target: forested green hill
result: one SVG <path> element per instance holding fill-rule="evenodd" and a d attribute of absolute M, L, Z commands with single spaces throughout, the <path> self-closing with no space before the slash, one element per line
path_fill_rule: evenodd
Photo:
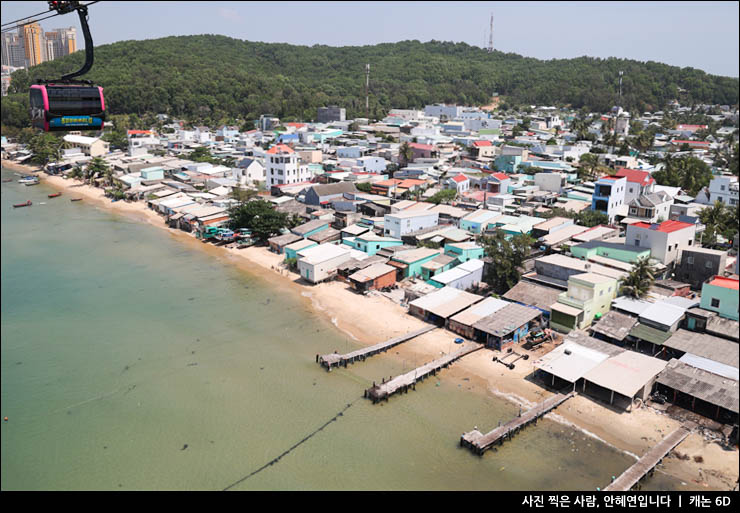
<path fill-rule="evenodd" d="M 426 104 L 440 102 L 474 105 L 488 104 L 494 91 L 502 95 L 506 104 L 566 105 L 596 111 L 606 111 L 617 101 L 618 71 L 624 71 L 623 105 L 630 110 L 660 109 L 674 97 L 685 103 L 738 104 L 738 79 L 709 75 L 702 71 L 650 62 L 582 57 L 576 59 L 544 61 L 500 52 L 490 52 L 462 43 L 409 41 L 358 47 L 301 46 L 249 42 L 216 35 L 200 35 L 137 41 L 124 41 L 96 47 L 94 68 L 86 77 L 104 87 L 110 113 L 161 113 L 210 120 L 231 118 L 252 119 L 269 112 L 282 118 L 313 119 L 319 106 L 334 104 L 346 107 L 348 118 L 365 114 L 365 63 L 371 64 L 371 117 L 381 117 L 391 108 L 421 108 Z M 26 126 L 25 108 L 28 85 L 37 78 L 55 78 L 80 67 L 84 58 L 83 50 L 70 56 L 14 73 L 10 96 L 2 101 L 3 125 Z"/>

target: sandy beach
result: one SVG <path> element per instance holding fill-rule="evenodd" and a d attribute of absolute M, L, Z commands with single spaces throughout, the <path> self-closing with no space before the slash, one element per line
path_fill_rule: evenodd
<path fill-rule="evenodd" d="M 162 228 L 184 242 L 237 265 L 246 271 L 260 276 L 280 288 L 300 296 L 318 312 L 326 316 L 342 332 L 363 344 L 373 344 L 425 326 L 424 322 L 407 314 L 405 308 L 381 295 L 362 296 L 355 293 L 343 282 L 335 281 L 314 285 L 307 284 L 296 274 L 288 271 L 282 267 L 283 256 L 272 253 L 266 247 L 252 247 L 244 249 L 222 248 L 202 243 L 186 232 L 169 228 L 162 217 L 150 209 L 142 202 L 110 201 L 101 190 L 77 181 L 39 172 L 40 179 L 64 193 L 65 198 L 82 197 L 83 201 Z M 678 426 L 679 422 L 645 406 L 629 412 L 618 412 L 587 396 L 578 395 L 547 416 L 553 420 L 574 426 L 614 447 L 638 457 Z M 512 371 L 491 361 L 496 351 L 486 350 L 478 351 L 460 360 L 440 374 L 440 378 L 457 381 L 467 378 L 463 385 L 473 393 L 495 394 L 525 408 L 540 401 L 552 393 L 526 377 L 533 373 L 532 362 L 545 352 L 546 348 L 530 354 L 529 360 L 519 360 Z M 659 468 L 686 483 L 686 489 L 701 490 L 730 490 L 738 479 L 738 450 L 728 451 L 716 443 L 707 441 L 700 434 L 694 433 L 681 443 Z M 419 365 L 430 361 L 455 348 L 451 341 L 458 336 L 443 329 L 437 329 L 394 348 L 388 355 Z M 21 172 L 31 172 L 39 169 L 3 160 L 2 167 Z M 480 426 L 485 431 L 496 426 Z M 467 430 L 473 426 L 462 426 L 460 430 Z"/>

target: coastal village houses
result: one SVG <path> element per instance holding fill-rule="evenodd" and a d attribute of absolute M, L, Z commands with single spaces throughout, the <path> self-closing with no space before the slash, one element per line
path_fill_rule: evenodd
<path fill-rule="evenodd" d="M 722 440 L 730 440 L 738 422 L 738 235 L 708 245 L 700 212 L 717 201 L 734 208 L 738 206 L 738 180 L 715 156 L 731 147 L 724 139 L 705 140 L 701 124 L 679 123 L 675 130 L 658 132 L 651 148 L 634 146 L 630 126 L 657 124 L 669 114 L 675 118 L 690 111 L 676 103 L 665 111 L 631 115 L 619 108 L 585 117 L 579 111 L 551 106 L 529 106 L 524 110 L 436 104 L 420 109 L 392 109 L 384 119 L 351 118 L 351 106 L 324 106 L 318 110 L 320 121 L 282 121 L 268 112 L 252 127 L 191 125 L 174 119 L 170 130 L 129 130 L 126 148 L 114 149 L 100 138 L 66 134 L 67 149 L 44 172 L 71 179 L 99 156 L 111 170 L 88 180 L 114 201 L 141 202 L 171 228 L 186 231 L 204 242 L 259 256 L 255 260 L 319 295 L 329 280 L 357 309 L 360 324 L 365 300 L 389 305 L 413 317 L 418 326 L 437 326 L 452 346 L 434 358 L 449 356 L 459 347 L 475 344 L 496 356 L 484 358 L 492 369 L 512 375 L 511 361 L 545 391 L 573 389 L 598 404 L 625 412 L 666 403 L 674 410 L 702 416 Z M 711 165 L 712 177 L 706 187 L 691 192 L 659 183 L 657 171 L 667 155 L 687 153 Z M 286 222 L 262 239 L 253 234 L 254 225 L 230 231 L 229 218 L 245 201 L 262 201 L 285 216 Z M 513 282 L 497 282 L 502 263 L 491 256 L 490 236 L 501 234 L 509 241 L 526 234 L 531 242 Z M 638 260 L 647 259 L 655 269 L 654 283 L 640 298 L 627 297 L 622 287 Z M 3 162 L 24 163 L 31 157 L 28 146 L 3 138 Z M 716 106 L 714 115 L 731 140 L 738 112 Z M 597 157 L 594 177 L 582 171 L 587 153 Z M 205 163 L 187 159 L 195 151 L 211 155 Z M 454 198 L 437 204 L 440 191 L 455 190 Z M 615 156 L 614 139 L 630 151 Z M 605 218 L 590 222 L 592 212 L 604 213 Z M 413 157 L 399 154 L 407 142 Z"/>

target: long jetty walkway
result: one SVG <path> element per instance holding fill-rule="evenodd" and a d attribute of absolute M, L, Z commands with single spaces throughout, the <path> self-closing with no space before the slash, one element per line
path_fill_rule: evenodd
<path fill-rule="evenodd" d="M 397 392 L 408 392 L 408 388 L 415 389 L 415 384 L 430 375 L 434 375 L 443 368 L 447 367 L 456 360 L 466 355 L 483 348 L 482 344 L 473 343 L 455 352 L 433 361 L 405 374 L 393 378 L 380 384 L 376 384 L 365 391 L 364 397 L 371 399 L 375 403 L 381 400 L 386 399 L 391 395 Z"/>
<path fill-rule="evenodd" d="M 687 424 L 676 429 L 657 444 L 644 455 L 639 460 L 605 488 L 604 491 L 629 491 L 645 476 L 652 473 L 657 465 L 662 462 L 663 458 L 689 435 L 695 424 L 691 423 Z"/>
<path fill-rule="evenodd" d="M 358 360 L 364 361 L 367 357 L 383 352 L 401 343 L 433 330 L 438 326 L 430 325 L 418 330 L 411 332 L 405 334 L 365 348 L 342 355 L 334 353 L 326 355 L 316 355 L 316 361 L 330 372 L 333 366 L 342 366 L 346 367 L 348 363 L 353 363 Z"/>
<path fill-rule="evenodd" d="M 475 429 L 462 435 L 460 441 L 460 445 L 469 448 L 478 455 L 482 455 L 485 451 L 497 444 L 501 446 L 506 439 L 511 439 L 514 434 L 527 425 L 532 422 L 536 423 L 538 419 L 576 394 L 577 393 L 573 391 L 566 394 L 559 393 L 550 397 L 539 403 L 521 415 L 503 425 L 499 426 L 485 435 Z"/>

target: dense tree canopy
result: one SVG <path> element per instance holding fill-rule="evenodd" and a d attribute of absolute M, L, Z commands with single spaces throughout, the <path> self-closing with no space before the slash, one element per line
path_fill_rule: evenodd
<path fill-rule="evenodd" d="M 254 119 L 267 112 L 282 118 L 315 119 L 317 107 L 335 103 L 346 108 L 348 117 L 365 115 L 364 64 L 370 63 L 370 117 L 379 118 L 391 108 L 419 108 L 434 102 L 486 105 L 497 91 L 509 105 L 558 104 L 604 112 L 616 103 L 619 71 L 624 71 L 622 106 L 630 110 L 662 109 L 670 99 L 678 99 L 683 103 L 738 104 L 738 79 L 708 75 L 702 71 L 651 62 L 583 57 L 574 59 L 544 61 L 496 51 L 491 53 L 464 43 L 407 41 L 358 47 L 300 46 L 245 41 L 214 35 L 168 37 L 141 41 L 123 41 L 95 48 L 95 67 L 85 76 L 104 87 L 110 113 L 165 113 L 214 123 Z M 81 52 L 12 74 L 11 95 L 2 102 L 3 125 L 26 127 L 27 88 L 37 78 L 52 79 L 81 67 L 85 54 Z"/>
<path fill-rule="evenodd" d="M 486 256 L 492 258 L 492 265 L 487 266 L 487 272 L 483 279 L 497 294 L 503 294 L 513 287 L 520 280 L 520 267 L 529 254 L 535 240 L 524 234 L 508 238 L 504 232 L 498 231 L 492 236 L 481 237 L 480 243 L 484 248 Z"/>

